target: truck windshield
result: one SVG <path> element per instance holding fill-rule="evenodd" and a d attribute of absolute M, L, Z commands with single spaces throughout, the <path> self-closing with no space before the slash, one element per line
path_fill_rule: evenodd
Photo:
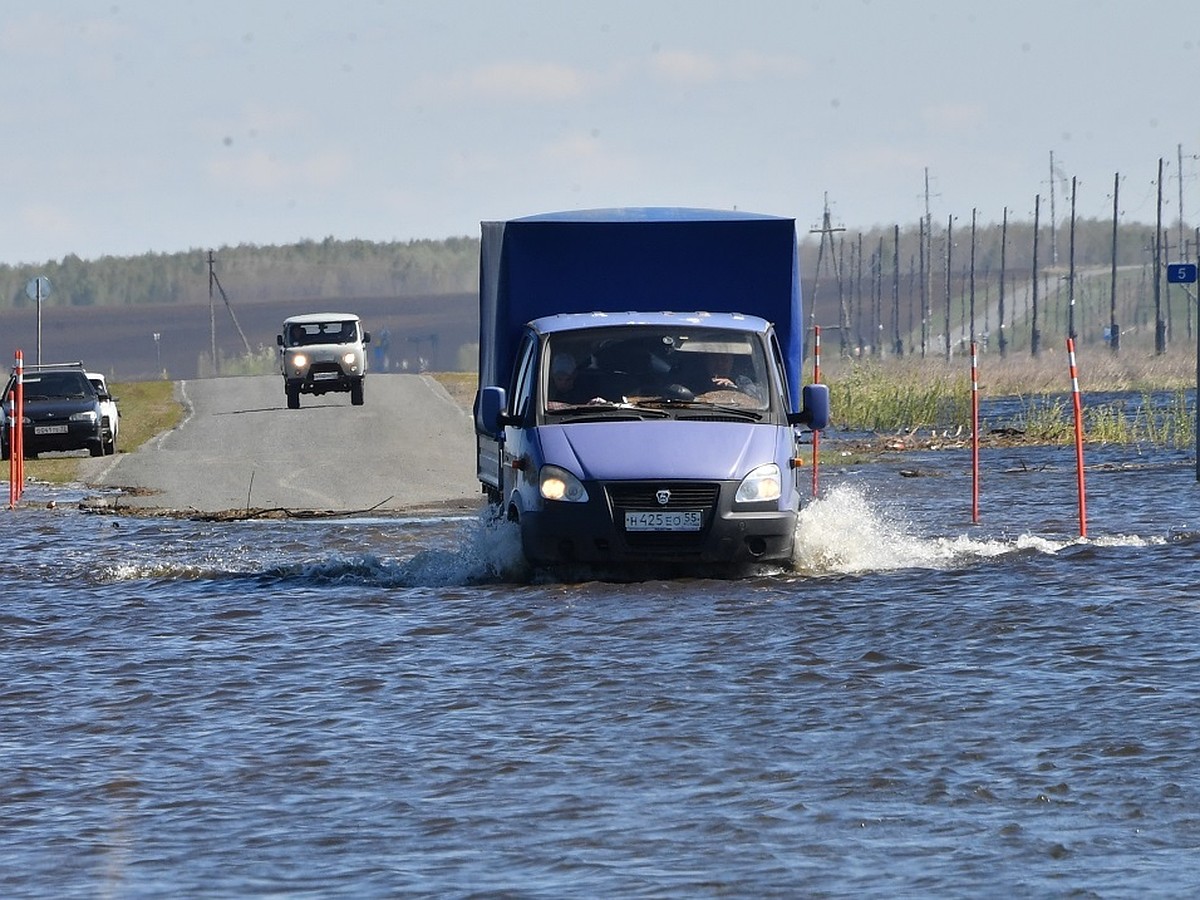
<path fill-rule="evenodd" d="M 762 342 L 756 333 L 716 328 L 638 325 L 580 330 L 549 335 L 543 360 L 545 378 L 544 407 L 549 414 L 612 403 L 701 405 L 761 411 L 768 408 L 771 389 Z"/>

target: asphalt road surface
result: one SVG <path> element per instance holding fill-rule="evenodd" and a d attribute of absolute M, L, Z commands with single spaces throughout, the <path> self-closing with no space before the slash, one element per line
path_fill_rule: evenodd
<path fill-rule="evenodd" d="M 339 512 L 390 511 L 451 507 L 478 508 L 483 499 L 475 475 L 475 440 L 471 417 L 431 376 L 375 374 L 368 376 L 364 406 L 351 406 L 349 393 L 301 396 L 301 409 L 287 410 L 282 380 L 277 376 L 211 378 L 176 383 L 176 395 L 185 404 L 185 419 L 178 428 L 158 436 L 135 452 L 85 460 L 82 478 L 92 487 L 127 489 L 115 499 L 120 507 L 207 512 L 272 509 Z"/>

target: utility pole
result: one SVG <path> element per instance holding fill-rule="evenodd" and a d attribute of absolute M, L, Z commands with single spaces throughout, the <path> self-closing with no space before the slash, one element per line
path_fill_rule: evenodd
<path fill-rule="evenodd" d="M 864 258 L 863 235 L 860 231 L 858 235 L 855 276 L 856 342 L 858 356 L 864 355 L 867 344 L 865 340 L 863 329 L 863 262 Z"/>
<path fill-rule="evenodd" d="M 927 308 L 926 271 L 926 257 L 925 253 L 926 231 L 926 220 L 922 218 L 919 224 L 919 280 L 918 301 L 920 305 L 921 313 L 920 354 L 922 358 L 926 357 L 929 321 L 926 312 Z"/>
<path fill-rule="evenodd" d="M 1110 288 L 1110 349 L 1115 354 L 1119 351 L 1120 332 L 1116 316 L 1117 278 L 1118 250 L 1118 224 L 1119 206 L 1118 202 L 1119 188 L 1119 172 L 1114 174 L 1113 203 L 1113 209 Z"/>
<path fill-rule="evenodd" d="M 827 193 L 825 193 L 822 223 L 819 228 L 811 228 L 809 233 L 821 233 L 817 264 L 814 279 L 813 293 L 810 302 L 811 308 L 810 323 L 815 325 L 816 302 L 820 280 L 821 266 L 825 252 L 826 242 L 828 241 L 830 254 L 839 286 L 839 323 L 840 353 L 843 358 L 848 357 L 849 318 L 841 288 L 841 275 L 838 266 L 832 235 L 836 232 L 842 232 L 846 230 L 844 226 L 832 227 Z"/>
<path fill-rule="evenodd" d="M 893 311 L 893 352 L 898 357 L 903 356 L 903 342 L 901 334 L 899 294 L 899 253 L 900 231 L 898 223 L 894 228 L 893 263 L 892 301 Z"/>
<path fill-rule="evenodd" d="M 948 217 L 947 232 L 947 242 L 945 264 L 945 319 L 944 323 L 945 329 L 945 358 L 948 363 L 951 357 L 951 299 L 952 291 L 951 287 L 952 275 L 952 252 L 953 242 L 952 237 L 953 215 Z"/>
<path fill-rule="evenodd" d="M 1184 246 L 1184 224 L 1183 193 L 1183 164 L 1182 144 L 1177 144 L 1178 176 L 1177 175 L 1178 187 L 1178 247 L 1182 253 Z"/>
<path fill-rule="evenodd" d="M 1007 339 L 1005 329 L 1005 290 L 1006 268 L 1007 224 L 1007 206 L 1003 207 L 1000 258 L 999 294 L 999 351 L 1001 359 L 1005 358 L 1007 349 Z"/>
<path fill-rule="evenodd" d="M 1154 276 L 1153 291 L 1155 307 L 1155 350 L 1157 356 L 1166 353 L 1166 332 L 1162 314 L 1161 281 L 1162 255 L 1162 216 L 1163 194 L 1162 186 L 1163 166 L 1163 160 L 1160 156 L 1158 163 L 1157 196 L 1157 209 L 1153 259 L 1154 267 Z"/>
<path fill-rule="evenodd" d="M 884 238 L 881 232 L 875 257 L 876 261 L 875 270 L 872 333 L 872 342 L 873 354 L 877 357 L 882 356 L 883 348 L 882 281 L 883 277 Z"/>
<path fill-rule="evenodd" d="M 1035 195 L 1033 242 L 1032 275 L 1032 313 L 1030 347 L 1032 356 L 1037 357 L 1040 352 L 1040 341 L 1041 337 L 1038 325 L 1038 247 L 1040 203 L 1040 195 Z"/>
<path fill-rule="evenodd" d="M 931 336 L 927 333 L 932 329 L 932 303 L 933 249 L 932 222 L 930 206 L 930 197 L 929 170 L 927 166 L 924 170 L 924 192 L 925 208 L 923 246 L 923 258 L 927 264 L 923 266 L 922 289 L 923 343 L 922 348 L 922 357 L 925 353 L 925 339 Z"/>
<path fill-rule="evenodd" d="M 1058 262 L 1056 231 L 1055 188 L 1056 170 L 1054 162 L 1054 153 L 1050 150 L 1050 225 L 1052 268 L 1057 268 Z"/>
<path fill-rule="evenodd" d="M 1076 210 L 1076 179 L 1073 175 L 1071 182 L 1071 210 L 1069 246 L 1068 302 L 1068 336 L 1074 341 L 1077 337 L 1075 322 L 1075 232 Z"/>
<path fill-rule="evenodd" d="M 215 272 L 215 255 L 211 249 L 208 254 L 209 286 L 210 328 L 210 356 L 213 377 L 218 374 L 217 366 L 215 327 L 215 307 L 214 296 Z"/>
<path fill-rule="evenodd" d="M 238 321 L 228 297 L 215 272 L 215 258 L 213 253 L 210 249 L 208 258 L 209 270 L 209 285 L 212 362 L 214 375 L 218 374 L 217 369 L 217 364 L 215 334 L 215 310 L 213 294 L 214 285 L 218 290 L 229 313 L 237 331 L 243 342 L 247 357 L 252 356 L 253 352 L 247 338 Z"/>
<path fill-rule="evenodd" d="M 973 343 L 976 338 L 976 299 L 975 290 L 976 244 L 977 209 L 973 208 L 972 213 L 969 279 L 969 341 Z"/>

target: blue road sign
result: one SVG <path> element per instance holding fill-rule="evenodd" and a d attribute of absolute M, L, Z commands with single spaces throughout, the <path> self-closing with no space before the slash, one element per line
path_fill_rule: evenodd
<path fill-rule="evenodd" d="M 1195 283 L 1197 280 L 1197 264 L 1169 264 L 1167 267 L 1167 283 Z"/>

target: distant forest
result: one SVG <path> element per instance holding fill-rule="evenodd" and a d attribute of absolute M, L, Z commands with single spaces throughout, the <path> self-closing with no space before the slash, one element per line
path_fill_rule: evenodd
<path fill-rule="evenodd" d="M 958 219 L 923 226 L 810 229 L 798 222 L 806 319 L 836 331 L 841 353 L 881 355 L 950 351 L 977 333 L 987 343 L 989 332 L 1014 348 L 1059 336 L 1072 324 L 1083 342 L 1103 342 L 1111 320 L 1136 343 L 1163 321 L 1171 332 L 1181 323 L 1190 336 L 1194 314 L 1186 290 L 1165 295 L 1165 309 L 1154 295 L 1155 227 L 1147 224 L 1119 224 L 1114 238 L 1112 220 L 1091 219 L 1040 225 L 1036 238 L 1038 288 L 1032 289 L 1035 247 L 1033 222 L 975 223 Z M 281 246 L 240 245 L 212 250 L 214 282 L 232 304 L 473 294 L 477 290 L 479 242 L 475 237 L 386 243 L 330 238 Z M 0 311 L 32 307 L 26 288 L 34 276 L 46 276 L 52 288 L 43 305 L 54 308 L 208 303 L 211 294 L 209 251 L 199 249 L 176 253 L 83 260 L 73 255 L 41 266 L 0 266 Z M 1162 229 L 1159 263 L 1195 261 L 1199 233 L 1179 222 Z M 1080 306 L 1068 302 L 1064 286 L 1071 262 L 1088 276 L 1076 282 Z M 1116 287 L 1109 276 L 1114 249 L 1119 275 Z"/>
<path fill-rule="evenodd" d="M 396 296 L 477 291 L 479 240 L 462 238 L 382 243 L 328 238 L 280 246 L 239 245 L 214 250 L 214 273 L 232 300 L 246 302 L 366 296 Z M 174 253 L 84 260 L 74 255 L 41 265 L 0 265 L 0 308 L 22 308 L 32 304 L 25 291 L 30 280 L 39 274 L 50 280 L 51 292 L 44 302 L 50 306 L 106 306 L 206 302 L 210 292 L 208 251 L 197 249 Z M 821 235 L 798 226 L 806 289 L 819 275 L 825 283 L 840 269 L 847 277 L 860 266 L 890 271 L 897 257 L 903 273 L 920 265 L 921 228 L 900 227 L 897 253 L 894 228 L 833 231 L 818 273 L 817 266 Z M 946 223 L 934 224 L 927 246 L 929 271 L 945 271 L 948 233 L 952 273 L 960 271 L 971 260 L 971 228 L 958 222 L 949 233 Z M 1075 222 L 1075 265 L 1093 268 L 1111 263 L 1112 222 L 1092 219 Z M 1150 261 L 1155 228 L 1138 224 L 1118 227 L 1117 265 L 1141 265 Z M 1030 222 L 1008 222 L 1004 268 L 1028 277 L 1032 266 L 1033 228 Z M 976 273 L 998 275 L 1001 263 L 1001 225 L 976 225 L 974 256 Z M 1069 236 L 1065 222 L 1052 231 L 1047 224 L 1039 229 L 1039 269 L 1068 266 Z M 1196 257 L 1190 227 L 1182 230 L 1185 253 L 1172 246 L 1167 254 L 1173 262 Z M 1178 225 L 1166 230 L 1167 240 L 1177 245 Z"/>
<path fill-rule="evenodd" d="M 362 296 L 401 296 L 467 292 L 477 289 L 479 240 L 468 238 L 383 243 L 328 239 L 281 246 L 240 245 L 213 250 L 213 273 L 232 301 L 248 303 Z M 92 307 L 207 302 L 210 290 L 209 251 L 199 249 L 175 253 L 83 260 L 74 255 L 39 266 L 0 266 L 0 308 L 19 308 L 33 305 L 25 290 L 31 279 L 38 275 L 48 278 L 51 290 L 43 305 Z"/>

